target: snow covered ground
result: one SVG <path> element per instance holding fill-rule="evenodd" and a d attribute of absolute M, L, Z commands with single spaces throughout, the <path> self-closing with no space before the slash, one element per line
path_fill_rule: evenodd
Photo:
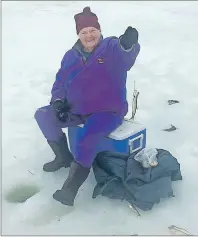
<path fill-rule="evenodd" d="M 186 229 L 194 234 L 198 234 L 198 186 L 197 177 L 198 155 L 198 33 L 198 2 L 151 2 L 147 1 L 129 2 L 73 2 L 7 2 L 2 3 L 3 24 L 2 107 L 3 138 L 2 181 L 3 234 L 21 234 L 28 235 L 32 234 L 47 235 L 69 234 L 100 235 L 110 234 L 125 235 L 137 234 L 142 235 L 169 235 L 168 226 L 175 225 Z M 82 10 L 87 4 L 98 15 L 102 28 L 104 36 L 121 35 L 129 24 L 139 29 L 141 51 L 135 65 L 129 73 L 127 85 L 129 103 L 132 99 L 133 83 L 135 79 L 137 88 L 140 92 L 139 101 L 139 109 L 135 118 L 147 127 L 148 141 L 148 146 L 167 149 L 176 157 L 181 165 L 183 181 L 172 183 L 176 198 L 164 200 L 148 212 L 141 212 L 142 216 L 138 218 L 125 203 L 100 197 L 94 200 L 91 197 L 95 182 L 92 172 L 80 191 L 74 208 L 63 207 L 52 199 L 52 195 L 56 189 L 60 188 L 68 174 L 68 170 L 64 169 L 52 174 L 42 172 L 42 165 L 47 161 L 53 158 L 53 154 L 35 123 L 34 114 L 36 109 L 48 103 L 50 98 L 50 90 L 64 52 L 70 48 L 76 40 L 76 36 L 73 15 Z M 37 193 L 23 203 L 11 203 L 15 200 L 31 193 Z M 168 127 L 172 124 L 179 129 L 169 133 L 161 130 Z M 179 100 L 180 104 L 168 105 L 169 99 Z"/>

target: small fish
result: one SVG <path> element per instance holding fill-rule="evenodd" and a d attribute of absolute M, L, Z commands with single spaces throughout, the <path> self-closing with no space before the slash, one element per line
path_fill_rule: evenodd
<path fill-rule="evenodd" d="M 135 206 L 133 205 L 135 204 L 129 204 L 129 208 L 130 208 L 138 215 L 136 216 L 141 216 L 139 212 Z"/>
<path fill-rule="evenodd" d="M 137 105 L 137 101 L 138 99 L 139 93 L 135 88 L 135 81 L 134 84 L 134 90 L 133 94 L 132 109 L 132 117 L 128 120 L 134 120 L 135 114 L 136 114 L 136 110 L 138 109 Z"/>
<path fill-rule="evenodd" d="M 179 101 L 177 100 L 168 100 L 168 104 L 171 105 L 177 103 L 179 103 Z"/>
<path fill-rule="evenodd" d="M 171 123 L 171 127 L 167 129 L 163 129 L 163 131 L 165 131 L 169 132 L 177 130 L 179 128 L 177 128 L 173 125 Z"/>
<path fill-rule="evenodd" d="M 174 225 L 172 225 L 168 227 L 169 230 L 172 235 L 193 235 L 190 233 L 186 230 L 182 228 L 178 227 Z"/>

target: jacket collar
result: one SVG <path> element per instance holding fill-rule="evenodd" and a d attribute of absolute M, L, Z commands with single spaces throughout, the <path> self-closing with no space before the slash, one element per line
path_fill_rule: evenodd
<path fill-rule="evenodd" d="M 80 40 L 81 39 L 78 39 L 72 48 L 72 49 L 76 50 L 83 56 L 84 55 L 83 46 Z M 96 47 L 97 48 L 100 44 L 103 39 L 103 36 L 101 35 L 100 39 Z"/>

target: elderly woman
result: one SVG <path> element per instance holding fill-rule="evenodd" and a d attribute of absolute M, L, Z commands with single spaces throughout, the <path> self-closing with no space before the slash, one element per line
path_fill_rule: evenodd
<path fill-rule="evenodd" d="M 62 60 L 60 68 L 56 75 L 56 79 L 52 88 L 52 96 L 50 104 L 37 110 L 35 114 L 35 118 L 42 132 L 55 155 L 55 159 L 43 166 L 43 170 L 47 172 L 53 172 L 63 167 L 70 167 L 69 174 L 61 190 L 57 190 L 53 195 L 54 199 L 66 205 L 72 206 L 79 188 L 87 178 L 96 154 L 95 148 L 102 138 L 109 135 L 113 131 L 123 122 L 124 117 L 128 111 L 128 105 L 126 99 L 126 83 L 127 73 L 134 64 L 137 56 L 140 50 L 140 46 L 138 42 L 138 33 L 136 29 L 129 26 L 124 33 L 119 37 L 111 37 L 103 38 L 97 16 L 91 12 L 90 7 L 85 7 L 82 12 L 74 16 L 76 27 L 76 31 L 79 38 L 75 45 L 70 50 L 66 52 Z M 79 125 L 84 123 L 83 133 L 77 146 L 77 153 L 75 158 L 69 150 L 66 135 L 63 133 L 62 128 Z"/>

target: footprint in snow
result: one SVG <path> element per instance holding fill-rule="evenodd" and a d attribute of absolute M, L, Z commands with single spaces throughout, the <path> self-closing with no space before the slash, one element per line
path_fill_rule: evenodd
<path fill-rule="evenodd" d="M 62 217 L 71 213 L 74 209 L 74 207 L 71 207 L 63 205 L 59 203 L 54 200 L 53 200 L 49 202 L 47 206 L 44 207 L 44 211 L 43 209 L 40 210 L 38 214 L 34 215 L 34 217 L 30 217 L 30 218 L 23 221 L 23 223 L 24 223 L 35 226 L 41 226 L 49 224 L 53 221 L 60 221 Z"/>

